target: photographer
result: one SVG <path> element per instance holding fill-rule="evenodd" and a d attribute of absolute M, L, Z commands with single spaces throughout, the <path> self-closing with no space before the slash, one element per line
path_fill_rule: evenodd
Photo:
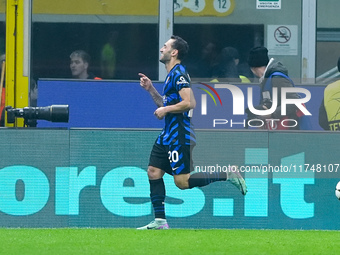
<path fill-rule="evenodd" d="M 260 82 L 261 93 L 260 98 L 261 98 L 260 105 L 255 107 L 256 109 L 261 110 L 271 109 L 273 98 L 272 88 L 277 88 L 277 105 L 276 109 L 272 114 L 264 116 L 258 116 L 251 114 L 248 109 L 248 119 L 259 119 L 264 121 L 264 128 L 271 130 L 276 130 L 299 129 L 297 112 L 298 108 L 294 105 L 288 104 L 286 108 L 287 112 L 286 116 L 281 116 L 281 88 L 286 87 L 294 87 L 294 84 L 288 76 L 288 71 L 285 66 L 283 66 L 281 62 L 276 61 L 272 58 L 269 60 L 267 47 L 255 47 L 249 52 L 248 63 L 254 75 L 258 77 Z M 296 93 L 288 93 L 286 98 L 293 99 L 298 99 L 299 95 Z M 287 119 L 287 125 L 281 125 L 285 119 Z M 265 120 L 275 119 L 278 121 L 267 121 Z M 290 123 L 288 120 L 294 120 L 294 123 Z"/>

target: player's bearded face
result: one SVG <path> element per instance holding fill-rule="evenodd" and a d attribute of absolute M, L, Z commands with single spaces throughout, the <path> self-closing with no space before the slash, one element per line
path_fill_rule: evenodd
<path fill-rule="evenodd" d="M 160 58 L 160 62 L 165 63 L 169 61 L 170 61 L 171 57 L 171 53 L 173 49 L 169 49 L 169 50 L 162 51 L 161 54 Z"/>
<path fill-rule="evenodd" d="M 172 45 L 174 40 L 173 39 L 169 39 L 160 50 L 161 55 L 160 56 L 160 62 L 165 63 L 169 62 L 171 59 L 171 55 L 174 49 L 173 50 Z"/>

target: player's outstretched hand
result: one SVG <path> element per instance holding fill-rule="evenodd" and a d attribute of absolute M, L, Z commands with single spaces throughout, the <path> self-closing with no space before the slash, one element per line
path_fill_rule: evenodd
<path fill-rule="evenodd" d="M 152 86 L 152 82 L 151 81 L 146 75 L 142 73 L 138 73 L 138 74 L 140 77 L 140 83 L 141 87 L 148 91 L 149 91 Z"/>

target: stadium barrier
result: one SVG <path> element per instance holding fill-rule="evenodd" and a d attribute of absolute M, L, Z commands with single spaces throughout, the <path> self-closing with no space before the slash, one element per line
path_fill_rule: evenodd
<path fill-rule="evenodd" d="M 48 106 L 54 104 L 70 105 L 70 119 L 68 123 L 54 123 L 43 121 L 38 121 L 38 127 L 60 127 L 77 128 L 81 127 L 90 128 L 162 128 L 163 122 L 154 117 L 155 106 L 149 94 L 140 87 L 139 82 L 135 81 L 113 81 L 101 80 L 97 81 L 91 80 L 62 80 L 47 79 L 38 81 L 39 94 L 38 101 L 38 106 Z M 248 106 L 248 99 L 251 98 L 254 106 L 258 105 L 260 100 L 259 96 L 260 92 L 259 86 L 255 84 L 246 84 L 230 85 L 229 89 L 221 86 L 222 83 L 217 84 L 211 83 L 208 84 L 213 90 L 201 83 L 193 83 L 192 86 L 195 96 L 197 104 L 193 116 L 192 121 L 196 128 L 203 129 L 245 129 L 247 116 L 244 111 Z M 312 126 L 312 130 L 321 130 L 318 121 L 319 109 L 323 96 L 324 86 L 318 85 L 296 86 L 307 89 L 311 94 L 311 99 L 305 104 L 307 109 L 313 115 L 309 116 Z M 161 93 L 163 83 L 155 82 L 154 84 L 157 90 Z M 231 93 L 230 88 L 236 90 L 238 87 L 237 95 Z M 250 95 L 248 89 L 251 89 L 253 95 Z M 240 113 L 235 112 L 237 108 Z"/>
<path fill-rule="evenodd" d="M 26 129 L 4 128 L 0 130 L 2 160 L 0 164 L 0 227 L 86 227 L 133 228 L 138 227 L 152 220 L 153 211 L 149 198 L 149 186 L 146 171 L 150 149 L 160 130 L 141 129 Z M 248 184 L 248 193 L 244 198 L 238 190 L 227 182 L 217 182 L 205 187 L 188 190 L 181 190 L 176 187 L 171 176 L 165 175 L 167 196 L 165 205 L 169 223 L 172 228 L 245 228 L 268 229 L 339 229 L 340 203 L 334 195 L 335 186 L 339 180 L 339 167 L 338 146 L 340 139 L 339 133 L 323 132 L 282 132 L 226 130 L 197 130 L 198 143 L 194 151 L 194 166 L 197 171 L 222 171 L 230 165 L 238 165 Z"/>

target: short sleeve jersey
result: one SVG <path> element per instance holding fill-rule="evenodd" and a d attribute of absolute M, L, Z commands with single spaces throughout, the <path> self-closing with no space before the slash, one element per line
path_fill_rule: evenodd
<path fill-rule="evenodd" d="M 196 139 L 191 119 L 189 115 L 189 111 L 181 113 L 168 113 L 165 117 L 165 125 L 162 131 L 157 140 L 157 144 L 168 145 L 178 145 L 176 144 L 185 145 L 196 145 Z M 167 76 L 163 88 L 163 105 L 166 106 L 173 105 L 178 103 L 183 100 L 180 96 L 179 91 L 184 88 L 190 88 L 190 78 L 184 66 L 180 64 L 176 64 L 172 69 Z"/>

